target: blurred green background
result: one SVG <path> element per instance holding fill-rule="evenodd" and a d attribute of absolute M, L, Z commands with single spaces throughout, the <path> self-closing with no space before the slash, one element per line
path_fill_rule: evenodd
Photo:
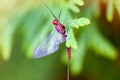
<path fill-rule="evenodd" d="M 70 65 L 70 80 L 120 80 L 120 54 L 119 56 L 120 48 L 120 0 L 54 0 L 44 1 L 52 10 L 57 17 L 60 10 L 62 11 L 61 16 L 61 23 L 65 24 L 65 25 L 68 30 L 68 36 L 67 43 L 61 44 L 59 50 L 53 54 L 39 59 L 32 59 L 33 52 L 36 46 L 44 40 L 54 28 L 52 24 L 53 17 L 48 10 L 40 0 L 0 0 L 0 80 L 66 80 L 67 66 L 67 55 L 66 46 L 72 46 L 72 59 Z"/>

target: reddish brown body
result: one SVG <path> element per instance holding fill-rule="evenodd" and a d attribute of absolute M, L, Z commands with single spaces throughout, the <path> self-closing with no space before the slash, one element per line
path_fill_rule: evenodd
<path fill-rule="evenodd" d="M 66 38 L 66 33 L 65 26 L 62 24 L 56 19 L 55 20 L 54 18 L 53 23 L 56 27 L 57 32 L 61 34 Z"/>
<path fill-rule="evenodd" d="M 56 19 L 55 20 L 54 18 L 53 23 L 56 27 L 57 32 L 63 35 L 65 39 L 65 41 L 67 36 L 66 33 L 65 26 L 62 24 Z M 70 61 L 71 57 L 71 48 L 69 47 L 67 48 L 68 54 L 68 61 Z"/>
<path fill-rule="evenodd" d="M 63 24 L 58 23 L 56 26 L 56 30 L 63 35 L 67 34 L 66 33 L 65 28 Z"/>

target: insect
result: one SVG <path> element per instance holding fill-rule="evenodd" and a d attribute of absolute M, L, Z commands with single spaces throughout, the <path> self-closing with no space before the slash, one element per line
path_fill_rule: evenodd
<path fill-rule="evenodd" d="M 40 58 L 48 55 L 53 53 L 59 49 L 59 45 L 64 42 L 66 42 L 66 36 L 67 38 L 65 26 L 64 25 L 60 23 L 60 19 L 61 11 L 60 12 L 58 18 L 57 18 L 48 6 L 44 3 L 47 8 L 55 19 L 54 19 L 52 23 L 53 23 L 54 26 L 55 24 L 55 28 L 43 42 L 39 45 L 37 47 L 34 52 L 34 58 Z M 68 68 L 67 72 L 68 70 L 67 75 L 67 79 L 69 80 L 69 64 L 71 57 L 71 48 L 69 47 L 67 47 L 68 55 Z"/>
<path fill-rule="evenodd" d="M 55 18 L 52 23 L 53 23 L 54 26 L 55 24 L 55 28 L 46 39 L 47 40 L 45 40 L 39 45 L 37 47 L 34 52 L 34 58 L 40 58 L 48 55 L 52 53 L 53 53 L 59 49 L 59 44 L 60 44 L 66 41 L 66 36 L 67 38 L 65 26 L 64 25 L 60 23 L 60 19 L 61 11 L 60 11 L 58 19 L 57 17 L 56 17 L 49 7 L 45 4 L 45 5 L 48 9 L 54 18 Z M 71 56 L 71 48 L 69 48 L 71 47 L 67 48 L 69 60 L 70 60 Z"/>

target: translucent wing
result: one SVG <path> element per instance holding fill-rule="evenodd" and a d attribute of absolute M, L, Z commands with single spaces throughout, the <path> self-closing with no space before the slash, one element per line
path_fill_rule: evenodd
<path fill-rule="evenodd" d="M 50 54 L 56 51 L 57 49 L 58 51 L 59 45 L 59 44 L 65 42 L 65 38 L 59 33 L 55 30 L 53 30 L 49 36 L 48 36 L 46 40 L 42 42 L 39 46 L 37 46 L 36 50 L 34 52 L 34 58 L 39 58 Z"/>

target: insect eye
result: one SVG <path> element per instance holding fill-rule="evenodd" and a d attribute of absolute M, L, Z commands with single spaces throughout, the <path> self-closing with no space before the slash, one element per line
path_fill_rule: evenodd
<path fill-rule="evenodd" d="M 56 19 L 54 19 L 53 22 L 54 25 L 57 25 L 58 24 L 58 20 Z"/>

